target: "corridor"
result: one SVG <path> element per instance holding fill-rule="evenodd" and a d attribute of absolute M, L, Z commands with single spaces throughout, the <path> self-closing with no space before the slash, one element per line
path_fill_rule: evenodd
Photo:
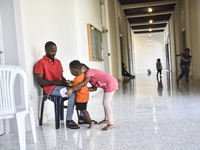
<path fill-rule="evenodd" d="M 164 71 L 162 80 L 157 81 L 155 71 L 149 77 L 146 72 L 136 73 L 136 79 L 126 80 L 119 82 L 119 90 L 116 92 L 112 101 L 112 105 L 115 123 L 115 128 L 108 131 L 101 131 L 101 128 L 106 125 L 94 125 L 92 129 L 87 129 L 87 125 L 81 125 L 81 128 L 76 130 L 72 130 L 65 127 L 63 123 L 61 125 L 61 129 L 55 130 L 54 123 L 54 119 L 45 123 L 41 126 L 37 127 L 37 131 L 38 143 L 33 145 L 31 132 L 27 132 L 27 149 L 32 150 L 82 150 L 196 150 L 200 149 L 200 132 L 199 128 L 200 124 L 200 100 L 199 96 L 200 90 L 200 80 L 190 78 L 189 84 L 182 79 L 178 87 L 176 83 L 176 75 L 166 71 Z M 103 120 L 102 91 L 89 100 L 88 110 L 92 118 L 98 121 Z M 18 138 L 17 134 L 9 134 L 0 137 L 0 150 L 15 150 L 19 149 Z M 77 121 L 76 113 L 74 113 L 74 120 Z"/>

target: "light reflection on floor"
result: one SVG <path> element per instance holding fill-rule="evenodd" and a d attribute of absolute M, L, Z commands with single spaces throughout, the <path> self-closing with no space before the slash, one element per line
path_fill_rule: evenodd
<path fill-rule="evenodd" d="M 81 128 L 77 130 L 66 129 L 63 122 L 61 128 L 57 130 L 54 129 L 54 119 L 44 123 L 42 127 L 37 127 L 37 131 L 38 143 L 33 145 L 30 131 L 27 134 L 27 149 L 34 150 L 47 150 L 45 149 L 58 150 L 62 149 L 69 150 L 76 150 L 80 149 L 89 150 L 165 150 L 196 150 L 200 149 L 200 132 L 199 128 L 200 124 L 200 80 L 190 78 L 189 84 L 182 79 L 178 87 L 176 83 L 176 76 L 168 72 L 163 72 L 163 78 L 157 80 L 154 72 L 149 76 L 145 73 L 139 73 L 136 75 L 136 79 L 126 80 L 119 82 L 120 89 L 116 92 L 112 101 L 112 105 L 115 123 L 115 128 L 109 131 L 101 131 L 101 128 L 105 125 L 95 125 L 91 130 L 87 129 L 87 125 L 81 125 Z M 89 103 L 88 110 L 92 118 L 98 121 L 103 120 L 102 93 L 99 93 L 90 99 Z M 8 134 L 0 137 L 0 149 L 13 150 L 19 149 L 18 138 L 17 134 Z M 73 120 L 77 121 L 76 113 Z"/>

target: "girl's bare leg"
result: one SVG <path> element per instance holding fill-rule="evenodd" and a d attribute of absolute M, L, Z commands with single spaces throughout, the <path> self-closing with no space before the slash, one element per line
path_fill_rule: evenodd
<path fill-rule="evenodd" d="M 110 124 L 114 124 L 113 120 L 112 109 L 110 104 L 115 91 L 107 93 L 104 93 L 103 102 L 102 102 L 104 107 L 105 115 L 105 119 L 98 124 L 101 124 L 107 123 Z"/>

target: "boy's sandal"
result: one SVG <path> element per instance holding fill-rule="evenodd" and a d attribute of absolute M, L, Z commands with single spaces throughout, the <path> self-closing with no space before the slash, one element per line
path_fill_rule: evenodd
<path fill-rule="evenodd" d="M 70 128 L 71 129 L 79 129 L 81 127 L 79 126 L 72 120 L 67 120 L 66 123 L 66 127 Z"/>
<path fill-rule="evenodd" d="M 80 120 L 79 119 L 78 124 L 89 124 L 89 122 L 85 120 Z M 93 120 L 91 120 L 95 123 L 93 124 L 97 124 L 97 121 Z"/>

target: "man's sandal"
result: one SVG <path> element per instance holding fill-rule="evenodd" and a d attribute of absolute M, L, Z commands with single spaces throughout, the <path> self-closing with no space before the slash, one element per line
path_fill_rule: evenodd
<path fill-rule="evenodd" d="M 66 123 L 66 127 L 70 128 L 71 129 L 79 129 L 81 127 L 79 126 L 72 120 L 67 120 Z"/>

